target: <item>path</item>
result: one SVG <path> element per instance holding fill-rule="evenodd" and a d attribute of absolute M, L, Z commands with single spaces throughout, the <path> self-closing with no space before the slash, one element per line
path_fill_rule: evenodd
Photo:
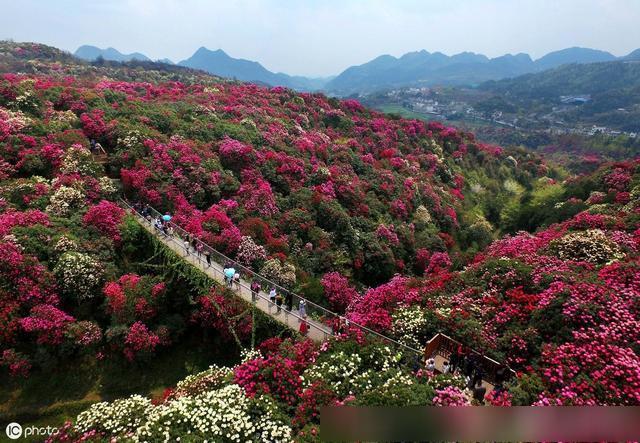
<path fill-rule="evenodd" d="M 124 203 L 139 223 L 143 227 L 158 240 L 186 261 L 200 270 L 208 276 L 224 285 L 223 266 L 212 259 L 210 268 L 205 259 L 204 254 L 198 255 L 192 249 L 187 253 L 182 239 L 177 236 L 168 236 L 161 233 L 148 221 L 128 205 Z M 250 286 L 250 282 L 241 277 L 240 288 L 236 289 L 234 284 L 233 292 L 250 304 L 254 303 L 257 308 L 272 318 L 293 330 L 299 332 L 302 319 L 297 309 L 287 310 L 282 307 L 279 313 L 275 304 L 271 303 L 267 293 L 260 291 L 255 302 L 252 301 Z M 317 342 L 322 342 L 332 335 L 331 328 L 307 317 L 306 321 L 309 327 L 307 336 Z"/>

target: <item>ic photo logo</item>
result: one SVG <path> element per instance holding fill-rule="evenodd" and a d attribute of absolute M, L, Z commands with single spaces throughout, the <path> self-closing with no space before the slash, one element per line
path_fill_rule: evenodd
<path fill-rule="evenodd" d="M 22 431 L 22 426 L 18 423 L 12 422 L 7 425 L 6 430 L 6 434 L 8 438 L 14 440 L 19 439 L 22 435 L 23 429 Z"/>
<path fill-rule="evenodd" d="M 28 426 L 24 428 L 18 423 L 12 422 L 7 425 L 5 431 L 8 438 L 12 440 L 16 440 L 22 437 L 27 438 L 35 436 L 38 437 L 46 437 L 58 434 L 59 430 L 58 428 L 50 426 L 43 427 L 33 426 Z"/>

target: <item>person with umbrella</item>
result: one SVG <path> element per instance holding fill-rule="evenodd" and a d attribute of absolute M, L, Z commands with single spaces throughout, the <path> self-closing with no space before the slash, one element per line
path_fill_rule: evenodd
<path fill-rule="evenodd" d="M 229 267 L 224 269 L 224 274 L 225 282 L 229 288 L 232 288 L 232 285 L 234 277 L 236 273 L 236 272 L 235 268 L 231 267 Z"/>

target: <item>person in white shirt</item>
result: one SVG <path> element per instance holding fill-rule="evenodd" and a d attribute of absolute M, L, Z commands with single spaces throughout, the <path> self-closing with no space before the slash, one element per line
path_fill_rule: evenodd
<path fill-rule="evenodd" d="M 433 358 L 429 358 L 426 362 L 426 369 L 431 372 L 433 372 L 435 369 L 435 361 Z"/>

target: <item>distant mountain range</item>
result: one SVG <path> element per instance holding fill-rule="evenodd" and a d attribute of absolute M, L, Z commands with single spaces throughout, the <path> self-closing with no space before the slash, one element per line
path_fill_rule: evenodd
<path fill-rule="evenodd" d="M 201 46 L 191 57 L 178 63 L 182 66 L 203 70 L 215 75 L 274 86 L 278 85 L 304 91 L 320 90 L 339 96 L 358 95 L 384 89 L 412 86 L 455 85 L 476 85 L 486 81 L 516 77 L 524 74 L 540 72 L 567 64 L 580 64 L 624 60 L 640 60 L 640 48 L 624 57 L 617 57 L 608 52 L 592 49 L 575 47 L 552 52 L 534 61 L 528 54 L 521 53 L 514 55 L 508 54 L 494 58 L 470 52 L 465 52 L 450 56 L 437 52 L 431 53 L 425 50 L 408 53 L 398 58 L 388 55 L 382 55 L 364 64 L 350 67 L 335 77 L 313 78 L 271 72 L 255 61 L 233 58 L 220 49 L 213 51 Z M 113 48 L 103 49 L 87 45 L 79 47 L 75 55 L 82 59 L 93 60 L 101 56 L 104 60 L 129 61 L 134 59 L 146 61 L 150 59 L 142 53 L 123 54 Z M 172 63 L 167 58 L 158 61 Z"/>
<path fill-rule="evenodd" d="M 574 47 L 550 53 L 534 61 L 528 54 L 506 55 L 491 59 L 483 55 L 467 52 L 451 56 L 447 56 L 439 52 L 431 53 L 424 51 L 408 53 L 399 58 L 388 55 L 381 56 L 365 64 L 348 68 L 325 86 L 326 90 L 339 95 L 359 94 L 382 89 L 411 86 L 456 85 L 474 85 L 490 80 L 495 80 L 544 71 L 568 64 L 581 64 L 622 60 L 640 59 L 640 49 L 624 57 L 619 58 L 607 52 L 591 49 Z"/>
<path fill-rule="evenodd" d="M 151 59 L 143 54 L 137 52 L 129 54 L 124 54 L 113 48 L 102 49 L 94 46 L 84 45 L 78 48 L 74 54 L 77 57 L 85 60 L 92 61 L 100 57 L 106 60 L 109 60 L 121 62 L 125 62 L 133 60 L 146 61 L 151 61 Z"/>
<path fill-rule="evenodd" d="M 311 78 L 299 76 L 292 76 L 282 73 L 274 73 L 266 69 L 259 62 L 233 58 L 220 49 L 214 51 L 201 47 L 189 58 L 178 63 L 179 65 L 203 70 L 215 75 L 233 78 L 244 81 L 258 82 L 273 86 L 285 86 L 293 89 L 306 91 L 322 89 L 328 79 L 322 78 Z"/>

